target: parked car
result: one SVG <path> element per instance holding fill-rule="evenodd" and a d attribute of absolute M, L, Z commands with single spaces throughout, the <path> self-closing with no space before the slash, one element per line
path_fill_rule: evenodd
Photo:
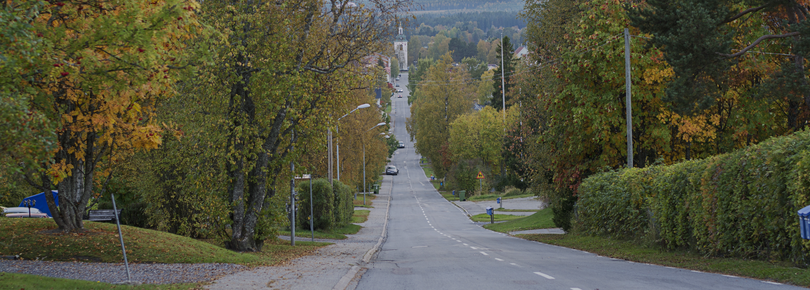
<path fill-rule="evenodd" d="M 395 86 L 398 87 L 399 87 L 399 86 L 398 82 Z"/>
<path fill-rule="evenodd" d="M 29 217 L 29 208 L 25 207 L 11 207 L 7 208 L 3 208 L 3 215 L 10 218 L 16 218 Z M 30 217 L 35 218 L 46 218 L 49 216 L 46 214 L 41 212 L 39 209 L 32 207 L 30 210 Z"/>
<path fill-rule="evenodd" d="M 386 175 L 398 175 L 398 170 L 395 166 L 391 165 L 388 165 L 386 169 Z"/>
<path fill-rule="evenodd" d="M 398 146 L 398 148 L 405 148 L 405 145 L 403 141 L 399 141 Z"/>
<path fill-rule="evenodd" d="M 401 93 L 404 91 L 401 89 L 397 89 L 397 92 Z"/>
<path fill-rule="evenodd" d="M 10 218 L 48 218 L 48 215 L 44 213 L 34 213 L 32 208 L 32 212 L 30 214 L 28 213 L 13 213 L 5 214 L 5 217 Z"/>
<path fill-rule="evenodd" d="M 398 95 L 398 98 L 402 98 L 402 95 Z"/>

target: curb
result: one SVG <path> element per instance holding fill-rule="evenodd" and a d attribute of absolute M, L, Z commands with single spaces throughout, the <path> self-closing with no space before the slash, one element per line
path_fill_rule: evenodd
<path fill-rule="evenodd" d="M 381 235 L 374 247 L 373 247 L 365 253 L 362 260 L 363 264 L 369 263 L 374 255 L 378 252 L 382 244 L 387 237 L 387 227 L 389 216 L 393 187 L 393 178 L 391 181 L 391 188 L 389 191 L 389 195 L 384 224 Z M 335 290 L 344 290 L 348 289 L 351 283 L 359 273 L 363 273 L 366 268 L 355 265 L 344 275 L 332 289 Z"/>

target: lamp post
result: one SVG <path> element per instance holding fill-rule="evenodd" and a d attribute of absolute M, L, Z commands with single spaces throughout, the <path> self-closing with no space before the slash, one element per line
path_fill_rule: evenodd
<path fill-rule="evenodd" d="M 341 169 L 340 165 L 339 146 L 339 121 L 343 118 L 356 111 L 356 110 L 370 107 L 370 105 L 371 104 L 365 103 L 358 106 L 354 109 L 352 110 L 348 113 L 339 118 L 338 118 L 336 126 L 337 140 L 336 148 L 337 162 L 337 180 L 340 181 L 340 175 Z"/>
<path fill-rule="evenodd" d="M 364 205 L 366 204 L 365 200 L 366 192 L 367 194 L 366 179 L 365 158 L 365 149 L 364 142 L 361 142 L 363 151 L 363 179 L 363 189 Z M 387 124 L 385 122 L 381 122 L 379 123 L 373 127 L 365 131 L 366 133 L 377 127 Z"/>

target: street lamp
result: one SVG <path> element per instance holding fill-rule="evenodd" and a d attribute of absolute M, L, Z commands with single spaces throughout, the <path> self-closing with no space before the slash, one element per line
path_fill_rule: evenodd
<path fill-rule="evenodd" d="M 336 148 L 337 160 L 337 180 L 340 181 L 340 175 L 341 169 L 340 165 L 339 146 L 339 121 L 343 118 L 356 111 L 356 110 L 370 107 L 370 104 L 366 103 L 365 103 L 358 106 L 354 109 L 352 110 L 348 113 L 339 118 L 338 118 L 336 126 L 337 140 Z"/>
<path fill-rule="evenodd" d="M 364 201 L 364 206 L 365 204 L 365 197 L 367 192 L 366 181 L 365 157 L 365 149 L 364 142 L 361 141 L 363 152 L 363 189 L 364 195 L 363 193 Z M 366 133 L 377 127 L 387 124 L 385 122 L 381 122 L 379 123 L 373 127 L 365 131 Z"/>

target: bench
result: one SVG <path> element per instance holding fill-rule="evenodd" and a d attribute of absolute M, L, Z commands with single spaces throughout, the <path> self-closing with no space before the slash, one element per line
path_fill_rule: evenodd
<path fill-rule="evenodd" d="M 116 215 L 114 210 L 110 209 L 105 209 L 107 210 L 90 210 L 88 213 L 88 220 L 93 221 L 112 221 L 116 219 Z M 117 215 L 120 216 L 122 210 L 118 208 L 117 213 Z"/>

